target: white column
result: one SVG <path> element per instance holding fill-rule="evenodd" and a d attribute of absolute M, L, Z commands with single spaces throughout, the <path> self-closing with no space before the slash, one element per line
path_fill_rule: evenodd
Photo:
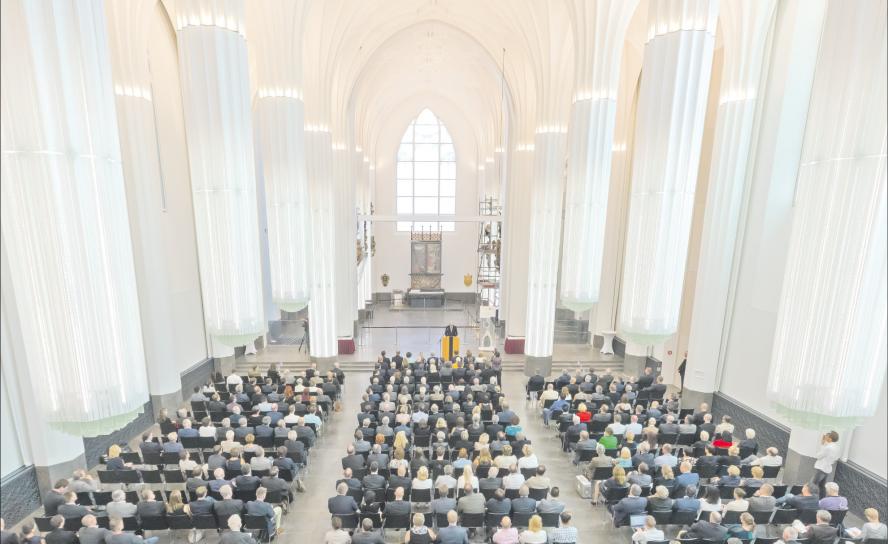
<path fill-rule="evenodd" d="M 217 2 L 210 0 L 177 0 L 175 4 L 183 104 L 186 128 L 205 317 L 208 332 L 213 338 L 214 355 L 231 355 L 219 352 L 220 345 L 235 346 L 244 345 L 265 333 L 267 327 L 264 317 L 258 229 L 256 189 L 243 0 Z"/>
<path fill-rule="evenodd" d="M 312 281 L 311 300 L 309 306 L 311 356 L 319 358 L 335 357 L 338 352 L 336 328 L 335 257 L 335 231 L 336 193 L 331 171 L 332 155 L 332 138 L 328 127 L 312 125 L 306 127 L 306 151 L 311 209 L 312 255 Z"/>
<path fill-rule="evenodd" d="M 502 311 L 501 318 L 505 320 L 506 338 L 523 338 L 526 332 L 528 264 L 528 251 L 527 242 L 530 231 L 528 217 L 530 213 L 530 200 L 529 195 L 533 165 L 533 143 L 520 142 L 513 150 L 510 157 L 512 162 L 511 175 L 504 186 L 505 197 L 504 214 L 504 233 L 502 251 Z"/>
<path fill-rule="evenodd" d="M 19 384 L 30 389 L 26 396 L 41 401 L 32 404 L 37 418 L 75 435 L 88 436 L 114 431 L 132 420 L 149 400 L 135 275 L 103 5 L 102 1 L 64 2 L 26 2 L 15 0 L 2 2 L 2 68 L 0 98 L 2 109 L 2 173 L 0 193 L 4 255 L 8 270 L 2 289 L 14 295 L 14 310 L 23 348 L 18 361 L 30 377 Z"/>
<path fill-rule="evenodd" d="M 566 129 L 553 126 L 540 128 L 535 135 L 533 177 L 530 193 L 529 244 L 527 244 L 528 272 L 525 354 L 532 357 L 551 357 L 553 348 L 554 324 L 558 271 L 564 183 L 564 171 L 566 144 Z"/>
<path fill-rule="evenodd" d="M 642 79 L 637 114 L 629 217 L 619 316 L 619 328 L 630 341 L 646 345 L 660 344 L 677 331 L 684 276 L 714 45 L 718 6 L 718 0 L 652 0 L 649 6 L 648 41 L 645 47 Z"/>
<path fill-rule="evenodd" d="M 638 0 L 573 0 L 571 4 L 574 33 L 575 69 L 574 98 L 568 135 L 568 173 L 566 187 L 561 273 L 561 303 L 577 313 L 591 309 L 599 299 L 606 222 L 617 105 L 616 100 L 626 28 L 638 4 Z"/>
<path fill-rule="evenodd" d="M 180 371 L 191 366 L 196 360 L 183 360 L 183 354 L 178 350 L 175 312 L 183 306 L 174 307 L 173 286 L 177 284 L 176 269 L 169 260 L 183 257 L 170 252 L 167 233 L 179 226 L 171 223 L 178 215 L 168 213 L 167 184 L 161 170 L 155 114 L 147 51 L 150 26 L 146 24 L 155 8 L 154 0 L 110 1 L 106 6 L 116 105 L 120 134 L 121 152 L 132 237 L 150 393 L 155 396 L 171 395 L 170 404 L 174 404 L 181 389 Z M 187 227 L 194 232 L 189 208 Z M 199 299 L 194 315 L 201 316 Z M 192 252 L 191 258 L 196 270 L 196 257 Z M 176 228 L 178 237 L 186 235 Z M 155 411 L 163 406 L 155 405 Z"/>
<path fill-rule="evenodd" d="M 336 332 L 337 338 L 352 339 L 354 334 L 354 322 L 357 316 L 356 303 L 356 272 L 355 227 L 356 223 L 355 206 L 355 184 L 351 165 L 352 154 L 345 138 L 334 140 L 332 152 L 333 182 L 335 193 L 335 240 L 334 244 L 336 256 L 334 269 L 336 288 L 337 319 Z"/>
<path fill-rule="evenodd" d="M 302 73 L 302 43 L 305 1 L 264 0 L 248 13 L 248 27 L 251 33 L 250 47 L 255 53 L 256 80 L 258 89 L 255 104 L 256 122 L 258 126 L 258 145 L 261 150 L 267 211 L 269 257 L 272 295 L 275 305 L 285 312 L 295 312 L 307 306 L 310 296 L 310 252 L 309 197 L 305 158 L 304 108 Z"/>
<path fill-rule="evenodd" d="M 720 18 L 724 47 L 724 59 L 708 189 L 694 298 L 685 386 L 694 391 L 709 393 L 716 389 L 717 364 L 720 359 L 742 205 L 745 197 L 754 123 L 759 104 L 759 93 L 763 92 L 766 82 L 762 81 L 762 68 L 766 55 L 766 45 L 774 20 L 776 0 L 749 2 L 742 0 L 721 0 Z"/>
<path fill-rule="evenodd" d="M 813 429 L 874 414 L 885 378 L 886 334 L 886 283 L 888 231 L 886 158 L 888 93 L 884 70 L 888 56 L 888 27 L 885 20 L 886 0 L 829 4 L 815 73 L 796 192 L 788 259 L 780 301 L 767 394 L 792 421 Z"/>

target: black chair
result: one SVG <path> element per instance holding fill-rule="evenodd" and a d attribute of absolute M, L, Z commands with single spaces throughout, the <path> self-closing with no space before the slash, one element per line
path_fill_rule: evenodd
<path fill-rule="evenodd" d="M 163 457 L 163 453 L 153 452 L 145 452 L 143 455 L 143 460 L 144 464 L 149 465 L 164 465 Z M 178 462 L 178 455 L 176 459 L 177 460 L 173 462 Z"/>
<path fill-rule="evenodd" d="M 125 492 L 125 502 L 136 504 L 139 502 L 138 492 L 134 490 Z"/>
<path fill-rule="evenodd" d="M 817 510 L 811 509 L 807 509 L 805 510 L 800 510 L 798 513 L 798 519 L 805 525 L 812 525 L 817 523 L 817 517 L 816 519 Z"/>
<path fill-rule="evenodd" d="M 558 513 L 545 513 L 540 515 L 542 522 L 544 528 L 558 527 L 560 519 Z"/>
<path fill-rule="evenodd" d="M 75 518 L 66 518 L 63 527 L 65 530 L 75 532 L 79 530 L 82 526 L 81 517 L 77 517 Z"/>
<path fill-rule="evenodd" d="M 741 512 L 735 511 L 725 511 L 722 521 L 722 525 L 726 525 L 739 524 L 740 522 L 740 516 Z"/>
<path fill-rule="evenodd" d="M 533 514 L 527 513 L 512 513 L 511 519 L 513 527 L 527 527 L 529 523 L 530 519 Z"/>
<path fill-rule="evenodd" d="M 629 486 L 624 486 L 622 487 L 615 487 L 605 488 L 605 491 L 603 495 L 604 500 L 606 505 L 612 505 L 617 503 L 628 495 Z"/>
<path fill-rule="evenodd" d="M 382 529 L 384 534 L 387 529 L 398 530 L 409 530 L 411 523 L 410 519 L 412 515 L 408 514 L 403 515 L 388 515 L 384 517 Z"/>
<path fill-rule="evenodd" d="M 613 472 L 613 468 L 609 467 L 596 467 L 593 472 L 591 480 L 593 481 L 606 480 L 612 476 Z"/>
<path fill-rule="evenodd" d="M 449 524 L 446 513 L 436 513 L 435 516 L 435 525 L 439 528 L 443 527 L 447 527 Z"/>
<path fill-rule="evenodd" d="M 769 524 L 772 516 L 774 512 L 766 511 L 750 511 L 749 513 L 752 515 L 754 520 L 757 525 L 765 525 Z"/>
<path fill-rule="evenodd" d="M 772 495 L 776 498 L 785 496 L 788 486 L 783 484 L 779 485 L 773 485 L 773 491 Z"/>
<path fill-rule="evenodd" d="M 673 515 L 673 511 L 654 511 L 648 513 L 655 519 L 657 526 L 663 526 L 670 525 L 672 520 Z"/>
<path fill-rule="evenodd" d="M 763 466 L 764 478 L 768 479 L 772 479 L 777 478 L 781 467 L 777 466 Z"/>
<path fill-rule="evenodd" d="M 143 483 L 148 484 L 162 484 L 161 471 L 157 470 L 138 470 L 140 475 Z"/>
<path fill-rule="evenodd" d="M 244 518 L 244 527 L 248 532 L 258 531 L 258 536 L 257 540 L 261 542 L 270 542 L 271 536 L 268 532 L 268 519 L 264 516 L 245 514 Z M 346 528 L 344 524 L 342 528 Z"/>
<path fill-rule="evenodd" d="M 54 530 L 54 527 L 50 524 L 51 517 L 42 517 L 36 516 L 33 518 L 38 531 L 45 533 Z"/>
<path fill-rule="evenodd" d="M 537 472 L 537 468 L 524 468 L 520 469 L 520 471 L 523 476 L 524 476 L 525 480 L 529 479 L 534 476 L 535 476 Z"/>
<path fill-rule="evenodd" d="M 143 531 L 168 530 L 169 526 L 165 515 L 160 516 L 142 516 L 140 519 L 140 526 Z"/>
<path fill-rule="evenodd" d="M 410 501 L 418 503 L 427 503 L 431 502 L 431 489 L 412 489 L 410 496 Z"/>
<path fill-rule="evenodd" d="M 180 470 L 176 469 L 168 469 L 163 471 L 164 480 L 166 484 L 180 483 L 184 483 L 186 481 L 183 474 Z"/>
<path fill-rule="evenodd" d="M 484 523 L 488 531 L 495 531 L 500 525 L 503 517 L 504 517 L 508 514 L 492 513 L 486 513 Z"/>
<path fill-rule="evenodd" d="M 697 520 L 698 516 L 698 512 L 690 511 L 675 511 L 672 513 L 670 525 L 679 525 L 677 526 L 691 525 Z"/>
<path fill-rule="evenodd" d="M 519 498 L 519 489 L 512 488 L 510 489 L 505 489 L 505 497 L 511 500 L 513 500 Z"/>
<path fill-rule="evenodd" d="M 799 511 L 795 509 L 783 509 L 779 508 L 775 510 L 771 523 L 771 524 L 778 525 L 783 525 L 790 524 L 799 517 Z"/>
<path fill-rule="evenodd" d="M 465 528 L 475 529 L 479 529 L 484 528 L 485 514 L 475 514 L 463 513 L 460 518 L 459 525 Z M 445 518 L 446 521 L 446 515 Z"/>
<path fill-rule="evenodd" d="M 77 504 L 84 506 L 94 506 L 94 501 L 91 492 L 77 492 Z"/>
<path fill-rule="evenodd" d="M 173 514 L 166 517 L 170 531 L 183 530 L 191 530 L 194 526 L 191 516 L 184 514 Z"/>
<path fill-rule="evenodd" d="M 733 497 L 733 493 L 737 486 L 729 486 L 725 485 L 723 486 L 719 486 L 720 498 L 723 500 L 731 500 Z"/>
<path fill-rule="evenodd" d="M 831 515 L 830 525 L 835 526 L 842 523 L 847 513 L 847 510 L 830 510 L 828 511 Z M 872 542 L 872 540 L 869 541 Z"/>
<path fill-rule="evenodd" d="M 117 470 L 113 472 L 118 483 L 127 484 L 136 484 L 140 483 L 140 476 L 137 470 Z"/>
<path fill-rule="evenodd" d="M 361 513 L 359 517 L 360 521 L 362 524 L 364 519 L 369 519 L 372 521 L 374 529 L 378 529 L 382 527 L 382 519 L 381 514 L 377 513 L 376 514 L 368 513 Z"/>
<path fill-rule="evenodd" d="M 96 518 L 97 526 L 104 529 L 110 529 L 110 519 L 106 516 L 97 516 Z"/>
<path fill-rule="evenodd" d="M 140 526 L 139 521 L 135 516 L 131 516 L 122 518 L 123 524 L 123 531 L 130 532 L 134 532 L 140 530 Z"/>
<path fill-rule="evenodd" d="M 216 515 L 201 515 L 192 517 L 193 527 L 199 530 L 215 530 L 220 528 L 219 524 L 215 516 Z"/>
<path fill-rule="evenodd" d="M 529 497 L 537 501 L 543 500 L 547 498 L 549 492 L 549 488 L 543 488 L 545 489 L 537 488 L 529 488 Z"/>

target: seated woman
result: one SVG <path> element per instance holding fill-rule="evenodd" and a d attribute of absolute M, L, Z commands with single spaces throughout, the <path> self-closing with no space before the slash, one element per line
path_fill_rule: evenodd
<path fill-rule="evenodd" d="M 185 509 L 184 511 L 185 504 L 182 499 L 182 492 L 179 490 L 172 490 L 169 494 L 168 502 L 166 504 L 166 513 L 169 515 L 176 515 L 185 514 Z"/>
<path fill-rule="evenodd" d="M 655 478 L 654 482 L 656 486 L 663 486 L 670 490 L 674 489 L 676 484 L 675 479 L 674 472 L 671 466 L 667 465 L 664 465 L 660 467 L 659 475 Z"/>
<path fill-rule="evenodd" d="M 405 453 L 409 453 L 412 449 L 410 441 L 407 437 L 405 431 L 398 431 L 395 436 L 392 447 L 395 450 L 400 449 L 404 450 Z"/>
<path fill-rule="evenodd" d="M 122 452 L 121 447 L 116 444 L 112 444 L 109 448 L 106 458 L 106 470 L 119 470 L 132 469 L 132 463 L 125 463 L 120 456 Z"/>
<path fill-rule="evenodd" d="M 632 458 L 632 454 L 628 447 L 623 447 L 620 451 L 619 456 L 616 460 L 617 464 L 625 469 L 631 469 L 633 466 Z"/>
<path fill-rule="evenodd" d="M 489 449 L 486 447 L 480 451 L 480 452 L 473 462 L 473 466 L 476 473 L 486 473 L 487 469 L 493 466 L 493 459 L 491 456 Z"/>
<path fill-rule="evenodd" d="M 514 440 L 515 436 L 522 431 L 520 424 L 520 418 L 516 415 L 512 417 L 510 424 L 506 427 L 505 432 L 509 438 Z"/>
<path fill-rule="evenodd" d="M 760 488 L 764 483 L 764 469 L 760 466 L 752 466 L 750 470 L 752 476 L 743 480 L 740 485 L 747 487 Z"/>
<path fill-rule="evenodd" d="M 580 403 L 578 406 L 576 415 L 580 418 L 580 423 L 587 423 L 591 420 L 592 416 L 587 407 L 586 403 Z"/>
<path fill-rule="evenodd" d="M 457 489 L 463 489 L 467 483 L 471 484 L 474 491 L 479 491 L 479 482 L 477 477 L 473 474 L 472 470 L 471 465 L 466 465 L 463 469 L 462 475 L 458 477 L 457 484 Z"/>
<path fill-rule="evenodd" d="M 723 486 L 739 486 L 741 482 L 739 466 L 732 465 L 727 468 L 727 473 L 725 476 L 713 478 L 713 483 Z"/>
<path fill-rule="evenodd" d="M 878 509 L 872 508 L 868 508 L 864 510 L 864 514 L 866 521 L 861 528 L 850 528 L 846 529 L 846 535 L 852 538 L 859 539 L 864 543 L 870 540 L 888 539 L 888 528 L 885 524 L 880 522 Z"/>
<path fill-rule="evenodd" d="M 511 445 L 505 444 L 502 448 L 502 454 L 494 458 L 494 465 L 498 468 L 504 469 L 508 469 L 512 464 L 517 464 L 517 458 L 513 454 Z"/>
<path fill-rule="evenodd" d="M 599 444 L 603 445 L 607 449 L 612 450 L 618 448 L 618 441 L 611 428 L 609 427 L 604 430 L 604 436 L 599 440 Z"/>
<path fill-rule="evenodd" d="M 731 447 L 733 445 L 733 441 L 732 434 L 728 431 L 723 431 L 716 440 L 712 441 L 712 445 L 717 448 L 722 448 L 726 449 Z"/>
<path fill-rule="evenodd" d="M 528 528 L 519 535 L 519 544 L 544 544 L 548 542 L 548 535 L 542 526 L 542 518 L 538 515 L 534 515 L 529 519 Z"/>
<path fill-rule="evenodd" d="M 458 451 L 457 458 L 452 463 L 455 470 L 461 470 L 467 466 L 471 466 L 471 462 L 468 458 L 468 454 L 467 449 L 463 448 Z"/>
<path fill-rule="evenodd" d="M 431 490 L 433 482 L 429 477 L 429 472 L 427 467 L 423 466 L 418 469 L 416 473 L 416 477 L 412 481 L 411 486 L 412 490 L 421 489 L 426 489 Z"/>
<path fill-rule="evenodd" d="M 248 433 L 245 438 L 245 444 L 243 447 L 243 451 L 247 453 L 255 453 L 259 446 L 255 442 L 255 435 L 252 433 Z"/>
<path fill-rule="evenodd" d="M 623 446 L 629 449 L 631 454 L 634 455 L 637 450 L 637 445 L 635 442 L 635 435 L 631 431 L 627 431 L 624 436 L 623 442 Z"/>
<path fill-rule="evenodd" d="M 745 499 L 746 493 L 742 488 L 738 487 L 733 490 L 733 500 L 730 501 L 724 504 L 723 511 L 726 512 L 730 511 L 745 512 L 749 510 L 749 501 Z"/>
<path fill-rule="evenodd" d="M 670 490 L 664 486 L 657 486 L 654 493 L 648 499 L 648 504 L 651 512 L 668 512 L 672 511 L 674 501 L 670 497 Z"/>
<path fill-rule="evenodd" d="M 539 466 L 539 461 L 530 444 L 525 444 L 522 448 L 522 457 L 518 461 L 518 469 L 535 468 Z"/>
<path fill-rule="evenodd" d="M 756 529 L 756 525 L 753 516 L 750 514 L 745 512 L 740 515 L 740 524 L 733 524 L 728 527 L 727 538 L 737 538 L 745 540 L 751 540 L 755 537 Z"/>
<path fill-rule="evenodd" d="M 719 489 L 715 486 L 708 486 L 704 495 L 704 499 L 700 501 L 700 512 L 721 512 L 722 508 Z M 702 516 L 702 519 L 708 519 L 708 514 Z"/>
<path fill-rule="evenodd" d="M 593 490 L 592 504 L 599 504 L 600 500 L 600 497 L 606 494 L 608 489 L 628 487 L 627 477 L 624 469 L 620 466 L 614 466 L 611 478 L 603 481 L 599 481 Z"/>
<path fill-rule="evenodd" d="M 376 492 L 373 490 L 366 490 L 363 495 L 363 499 L 360 506 L 360 512 L 364 514 L 379 515 L 383 504 L 377 500 Z"/>
<path fill-rule="evenodd" d="M 431 529 L 425 526 L 425 516 L 421 513 L 415 513 L 412 518 L 412 526 L 409 531 L 405 532 L 404 542 L 414 544 L 430 544 L 436 540 L 436 533 Z"/>
<path fill-rule="evenodd" d="M 485 432 L 480 435 L 477 440 L 474 444 L 474 451 L 479 452 L 485 449 L 489 449 L 490 438 L 489 434 Z"/>

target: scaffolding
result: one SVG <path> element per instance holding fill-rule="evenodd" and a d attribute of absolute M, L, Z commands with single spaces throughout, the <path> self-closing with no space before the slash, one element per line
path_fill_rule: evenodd
<path fill-rule="evenodd" d="M 502 218 L 502 207 L 495 198 L 489 197 L 479 202 L 479 215 L 485 218 L 479 224 L 478 245 L 477 295 L 480 305 L 492 307 L 494 314 L 500 307 L 501 262 Z"/>

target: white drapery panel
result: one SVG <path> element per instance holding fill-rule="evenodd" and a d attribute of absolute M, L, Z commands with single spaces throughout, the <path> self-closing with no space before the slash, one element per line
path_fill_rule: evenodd
<path fill-rule="evenodd" d="M 566 135 L 563 131 L 536 133 L 534 148 L 533 180 L 530 196 L 531 201 L 527 303 L 527 326 L 525 354 L 530 356 L 545 357 L 552 356 L 556 297 L 557 292 L 559 237 L 561 226 L 564 180 L 564 166 L 566 143 Z"/>
<path fill-rule="evenodd" d="M 767 390 L 769 398 L 799 423 L 815 426 L 874 414 L 886 372 L 886 280 L 888 269 L 886 222 L 886 163 L 888 90 L 884 72 L 888 55 L 884 0 L 829 5 L 816 70 L 797 184 L 792 231 Z"/>
<path fill-rule="evenodd" d="M 41 400 L 33 405 L 53 425 L 72 434 L 90 436 L 114 431 L 134 419 L 148 399 L 145 364 L 131 242 L 103 5 L 99 0 L 40 2 L 2 1 L 2 177 L 2 233 L 27 362 L 33 389 L 29 395 Z"/>
<path fill-rule="evenodd" d="M 244 28 L 244 0 L 179 0 L 175 3 L 183 102 L 188 148 L 205 317 L 208 332 L 224 345 L 243 346 L 265 332 L 260 264 L 256 190 L 249 89 L 249 76 Z"/>
<path fill-rule="evenodd" d="M 599 296 L 611 162 L 616 114 L 616 100 L 624 38 L 628 24 L 638 4 L 638 0 L 572 0 L 571 4 L 575 39 L 575 66 L 576 76 L 568 137 L 568 171 L 566 187 L 561 276 L 561 303 L 575 311 L 584 311 L 593 307 Z"/>
<path fill-rule="evenodd" d="M 649 7 L 648 41 L 645 47 L 642 79 L 638 103 L 628 226 L 618 326 L 628 339 L 643 345 L 660 344 L 677 331 L 702 139 L 718 12 L 718 0 L 652 0 Z"/>
<path fill-rule="evenodd" d="M 310 325 L 310 352 L 313 357 L 335 357 L 338 353 L 338 347 L 336 331 L 336 298 L 334 277 L 335 273 L 335 227 L 336 195 L 331 173 L 332 139 L 330 132 L 313 129 L 306 131 L 306 143 L 307 171 L 310 182 L 311 222 L 312 278 L 311 301 L 309 305 Z"/>
<path fill-rule="evenodd" d="M 282 311 L 295 312 L 308 305 L 311 289 L 309 259 L 310 253 L 309 198 L 305 159 L 304 110 L 302 76 L 302 30 L 305 2 L 301 0 L 263 0 L 253 5 L 247 16 L 252 39 L 250 46 L 255 53 L 255 70 L 258 88 L 255 113 L 262 158 L 266 197 L 271 284 L 273 300 Z"/>

